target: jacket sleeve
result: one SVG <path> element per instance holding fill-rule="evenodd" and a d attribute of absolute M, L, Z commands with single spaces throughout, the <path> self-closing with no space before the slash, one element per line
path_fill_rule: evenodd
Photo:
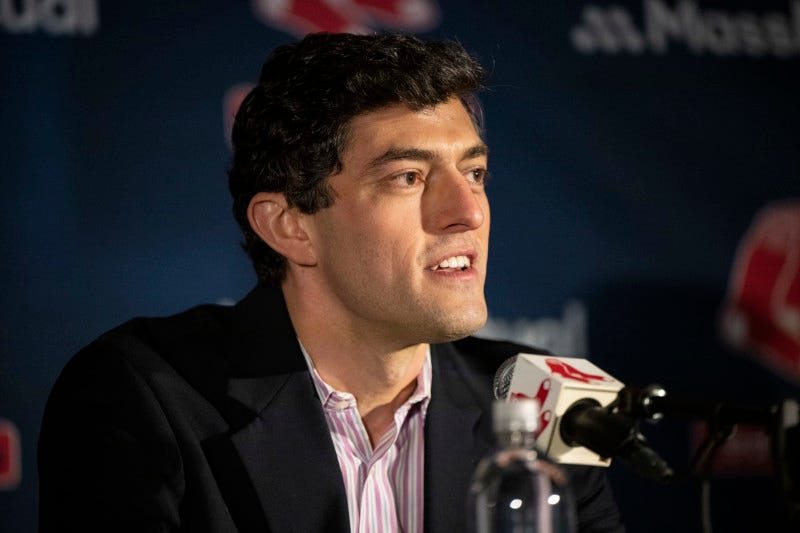
<path fill-rule="evenodd" d="M 168 532 L 179 528 L 179 508 L 184 490 L 183 468 L 176 440 L 157 400 L 143 378 L 117 348 L 101 339 L 83 350 L 70 361 L 58 379 L 47 402 L 40 435 L 38 453 L 40 488 L 39 529 L 41 533 L 67 531 Z"/>

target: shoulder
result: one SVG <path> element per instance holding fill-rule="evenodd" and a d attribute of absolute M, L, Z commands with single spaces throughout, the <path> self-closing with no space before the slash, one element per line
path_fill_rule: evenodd
<path fill-rule="evenodd" d="M 219 356 L 230 334 L 230 308 L 217 305 L 201 305 L 175 315 L 163 317 L 140 317 L 130 320 L 103 334 L 77 354 L 74 360 L 83 361 L 95 361 L 100 358 L 119 359 L 129 365 L 143 370 L 156 364 L 156 360 L 160 360 L 177 370 L 187 365 L 186 359 L 207 359 L 213 355 Z"/>
<path fill-rule="evenodd" d="M 71 438 L 93 448 L 110 439 L 123 448 L 126 442 L 149 443 L 153 448 L 174 446 L 176 429 L 189 427 L 181 419 L 186 418 L 196 434 L 210 434 L 224 426 L 218 413 L 215 400 L 225 388 L 225 365 L 224 346 L 227 335 L 228 310 L 220 306 L 200 306 L 174 316 L 157 318 L 135 318 L 107 332 L 73 356 L 64 367 L 51 390 L 45 407 L 40 438 L 41 457 L 57 457 L 56 449 Z"/>
<path fill-rule="evenodd" d="M 172 317 L 133 319 L 104 334 L 71 358 L 62 371 L 50 393 L 43 416 L 38 445 L 38 456 L 42 529 L 61 529 L 57 521 L 79 516 L 87 531 L 114 530 L 117 521 L 127 520 L 131 529 L 145 529 L 143 509 L 149 510 L 148 520 L 162 520 L 166 523 L 179 524 L 178 505 L 186 493 L 185 467 L 198 453 L 185 454 L 186 450 L 198 449 L 200 439 L 226 430 L 224 422 L 180 368 L 198 352 L 201 342 L 212 343 L 224 328 L 226 310 L 204 305 Z M 170 340 L 170 335 L 183 340 L 184 350 Z"/>
<path fill-rule="evenodd" d="M 167 389 L 176 390 L 191 383 L 190 389 L 205 381 L 203 375 L 212 375 L 224 368 L 224 347 L 229 336 L 229 309 L 222 306 L 203 305 L 169 317 L 137 317 L 103 334 L 72 357 L 63 368 L 52 389 L 48 403 L 49 411 L 58 403 L 69 404 L 76 402 L 112 406 L 125 403 L 131 396 L 150 397 L 155 401 Z"/>
<path fill-rule="evenodd" d="M 101 336 L 96 342 L 102 345 L 113 345 L 124 347 L 124 343 L 136 340 L 162 352 L 168 352 L 208 346 L 213 347 L 224 341 L 229 334 L 233 307 L 207 304 L 194 307 L 174 315 L 162 317 L 139 317 L 125 323 Z"/>

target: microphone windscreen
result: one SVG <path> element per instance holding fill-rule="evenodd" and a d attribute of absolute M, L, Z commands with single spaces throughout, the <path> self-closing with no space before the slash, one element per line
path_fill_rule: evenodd
<path fill-rule="evenodd" d="M 505 400 L 508 396 L 515 366 L 517 360 L 517 356 L 512 356 L 506 360 L 498 367 L 493 380 L 493 395 L 496 400 Z"/>

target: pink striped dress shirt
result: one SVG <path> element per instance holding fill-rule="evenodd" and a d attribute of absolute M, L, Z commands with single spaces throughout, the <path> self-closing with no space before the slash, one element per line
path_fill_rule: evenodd
<path fill-rule="evenodd" d="M 431 378 L 431 363 L 429 350 L 422 370 L 418 376 L 416 389 L 408 400 L 395 411 L 394 423 L 380 438 L 373 449 L 357 408 L 355 397 L 351 394 L 335 390 L 321 379 L 305 349 L 301 346 L 323 409 L 336 451 L 345 486 L 352 533 L 423 533 L 424 449 L 424 420 L 430 398 Z"/>

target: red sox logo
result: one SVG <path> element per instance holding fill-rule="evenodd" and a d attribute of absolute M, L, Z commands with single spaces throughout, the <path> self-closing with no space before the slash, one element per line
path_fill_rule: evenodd
<path fill-rule="evenodd" d="M 548 358 L 544 361 L 550 369 L 551 373 L 559 375 L 568 380 L 578 381 L 582 383 L 601 382 L 613 381 L 607 377 L 602 375 L 590 374 L 582 371 L 565 361 L 555 358 Z M 545 403 L 552 387 L 551 378 L 547 378 L 542 381 L 536 394 L 532 397 L 520 392 L 512 392 L 510 396 L 512 400 L 515 399 L 532 399 L 536 400 L 541 408 Z M 540 412 L 539 424 L 534 437 L 538 439 L 541 434 L 547 427 L 553 418 L 552 411 L 548 409 Z"/>
<path fill-rule="evenodd" d="M 553 374 L 557 374 L 562 376 L 566 379 L 571 380 L 578 381 L 582 383 L 590 383 L 594 381 L 607 382 L 612 380 L 602 375 L 589 374 L 579 370 L 567 362 L 554 358 L 549 358 L 544 361 L 548 366 Z"/>
<path fill-rule="evenodd" d="M 440 17 L 439 9 L 435 0 L 251 0 L 252 9 L 262 22 L 301 37 L 308 33 L 321 31 L 330 32 L 370 33 L 381 27 L 407 31 L 423 31 L 430 30 L 438 24 Z M 224 133 L 228 146 L 232 146 L 231 135 L 235 115 L 244 98 L 252 88 L 254 84 L 239 84 L 230 88 L 223 99 L 223 111 Z"/>
<path fill-rule="evenodd" d="M 253 10 L 262 21 L 269 25 L 301 37 L 308 33 L 321 31 L 335 33 L 369 33 L 380 27 L 384 27 L 408 31 L 425 31 L 433 28 L 439 22 L 439 10 L 435 0 L 252 0 Z"/>
<path fill-rule="evenodd" d="M 7 420 L 0 419 L 0 490 L 10 490 L 16 488 L 19 484 L 21 477 L 21 455 L 19 435 L 15 425 Z"/>
<path fill-rule="evenodd" d="M 223 99 L 223 121 L 225 138 L 229 147 L 232 147 L 231 135 L 236 114 L 242 102 L 255 85 L 251 83 L 241 83 L 235 85 L 228 89 Z"/>
<path fill-rule="evenodd" d="M 727 300 L 721 316 L 721 327 L 724 338 L 737 348 L 751 352 L 765 364 L 791 379 L 800 381 L 800 201 L 792 200 L 767 206 L 756 217 L 739 246 L 732 271 Z"/>
<path fill-rule="evenodd" d="M 533 399 L 537 401 L 540 408 L 543 406 L 549 394 L 551 387 L 551 380 L 548 378 L 542 381 L 535 396 L 531 397 L 523 393 L 515 392 L 511 393 L 510 397 L 512 400 L 519 399 Z M 552 412 L 549 410 L 540 411 L 539 422 L 534 438 L 538 439 L 542 432 L 545 430 L 552 418 Z"/>

